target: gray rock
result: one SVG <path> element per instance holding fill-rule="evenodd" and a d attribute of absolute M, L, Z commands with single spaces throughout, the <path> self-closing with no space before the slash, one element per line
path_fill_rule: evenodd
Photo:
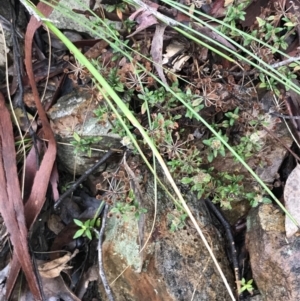
<path fill-rule="evenodd" d="M 103 246 L 103 256 L 105 270 L 109 283 L 118 278 L 112 288 L 116 301 L 130 300 L 135 301 L 161 301 L 176 300 L 180 301 L 191 300 L 197 301 L 226 300 L 231 300 L 222 280 L 213 263 L 204 245 L 189 219 L 174 232 L 170 231 L 170 224 L 180 218 L 180 214 L 168 196 L 162 190 L 158 188 L 158 204 L 156 222 L 150 239 L 145 249 L 140 253 L 139 241 L 145 242 L 150 234 L 154 215 L 154 201 L 153 179 L 147 171 L 140 173 L 147 178 L 145 191 L 143 191 L 142 207 L 147 209 L 147 213 L 139 222 L 132 216 L 126 220 L 114 216 L 109 218 L 105 234 L 105 240 Z M 203 230 L 216 257 L 231 287 L 234 287 L 233 274 L 226 257 L 223 238 L 218 230 L 213 224 L 204 202 L 196 199 L 194 195 L 187 195 L 186 200 L 196 218 L 198 223 Z M 99 288 L 104 296 L 103 288 L 100 284 Z"/>
<path fill-rule="evenodd" d="M 283 212 L 274 205 L 267 203 L 251 210 L 247 220 L 247 231 L 246 238 L 247 248 L 249 252 L 252 270 L 254 279 L 262 296 L 262 300 L 267 301 L 279 300 L 282 301 L 293 301 L 300 300 L 300 288 L 299 284 L 300 278 L 300 237 L 295 236 L 288 240 L 286 239 L 285 234 L 284 222 L 285 220 Z"/>
<path fill-rule="evenodd" d="M 76 9 L 83 11 L 88 10 L 89 6 L 89 0 L 77 1 L 61 0 L 58 4 L 59 8 L 56 7 L 50 15 L 48 19 L 54 20 L 57 28 L 74 30 L 74 31 L 87 33 L 93 37 L 101 38 L 104 35 L 102 34 L 103 30 L 95 30 L 95 26 L 91 26 L 91 21 L 98 21 L 95 17 L 90 16 L 89 20 L 83 15 L 79 15 L 71 10 Z M 113 22 L 116 26 L 116 28 L 120 28 L 122 22 Z M 100 6 L 96 4 L 95 8 Z M 93 31 L 90 27 L 94 27 Z"/>
<path fill-rule="evenodd" d="M 95 164 L 97 160 L 100 160 L 105 152 L 113 148 L 118 149 L 121 147 L 120 136 L 111 132 L 113 126 L 108 122 L 105 124 L 100 124 L 95 116 L 93 112 L 99 105 L 89 92 L 76 90 L 75 91 L 60 98 L 54 106 L 47 112 L 50 119 L 50 123 L 57 140 L 57 153 L 60 164 L 68 172 L 72 174 L 82 175 L 84 172 Z M 91 145 L 92 150 L 90 155 L 86 152 L 79 151 L 74 154 L 74 147 L 69 143 L 74 140 L 73 135 L 75 131 L 83 139 L 93 137 L 99 139 L 95 144 Z M 115 168 L 117 160 L 112 159 L 110 167 Z"/>

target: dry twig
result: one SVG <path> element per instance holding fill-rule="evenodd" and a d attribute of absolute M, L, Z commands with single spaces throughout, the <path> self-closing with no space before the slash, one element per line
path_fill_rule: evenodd
<path fill-rule="evenodd" d="M 102 246 L 104 233 L 106 222 L 106 221 L 108 210 L 109 205 L 107 203 L 104 208 L 104 210 L 102 220 L 101 228 L 98 234 L 99 234 L 98 245 L 98 256 L 99 270 L 99 274 L 101 278 L 104 288 L 108 298 L 110 301 L 114 301 L 114 297 L 113 296 L 112 291 L 109 285 L 104 271 L 103 262 Z"/>

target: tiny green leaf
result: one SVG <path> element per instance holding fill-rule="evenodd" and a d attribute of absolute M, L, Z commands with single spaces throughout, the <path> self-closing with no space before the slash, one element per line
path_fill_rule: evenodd
<path fill-rule="evenodd" d="M 73 134 L 73 138 L 78 142 L 82 141 L 81 140 L 81 139 L 77 132 L 74 132 Z"/>
<path fill-rule="evenodd" d="M 90 229 L 87 229 L 85 233 L 87 237 L 91 240 L 92 240 L 92 235 Z"/>
<path fill-rule="evenodd" d="M 184 177 L 181 179 L 181 183 L 184 184 L 188 184 L 192 182 L 193 180 L 193 179 L 188 177 Z"/>
<path fill-rule="evenodd" d="M 83 235 L 85 231 L 84 229 L 80 229 L 74 234 L 73 239 L 75 239 L 79 237 L 83 236 Z"/>
<path fill-rule="evenodd" d="M 83 222 L 77 219 L 75 219 L 73 220 L 75 224 L 81 227 L 84 225 Z"/>
<path fill-rule="evenodd" d="M 266 23 L 267 22 L 259 17 L 256 17 L 259 27 L 261 27 L 265 25 Z"/>

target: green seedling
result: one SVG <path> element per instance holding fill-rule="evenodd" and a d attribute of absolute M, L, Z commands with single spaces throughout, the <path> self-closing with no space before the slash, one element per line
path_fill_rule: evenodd
<path fill-rule="evenodd" d="M 75 147 L 74 152 L 76 154 L 80 152 L 82 152 L 87 153 L 90 158 L 91 156 L 91 146 L 96 143 L 100 141 L 103 138 L 99 137 L 89 137 L 83 138 L 78 135 L 78 133 L 74 132 L 73 135 L 74 140 L 70 143 Z"/>
<path fill-rule="evenodd" d="M 107 81 L 111 87 L 112 88 L 116 91 L 119 92 L 124 92 L 124 84 L 120 81 L 120 77 L 118 75 L 118 69 L 116 68 L 111 68 L 109 73 L 108 76 Z"/>
<path fill-rule="evenodd" d="M 259 141 L 259 136 L 255 133 L 252 134 L 248 136 L 245 136 L 240 139 L 240 143 L 238 145 L 234 146 L 234 150 L 245 160 L 251 157 L 256 153 L 257 153 L 262 149 L 262 145 L 263 145 L 261 141 Z"/>
<path fill-rule="evenodd" d="M 232 28 L 226 27 L 221 27 L 220 29 L 222 33 L 226 33 L 233 37 L 237 36 L 237 33 L 232 29 L 236 28 L 236 26 L 237 22 L 241 20 L 241 21 L 245 20 L 245 16 L 246 14 L 245 9 L 248 4 L 248 0 L 237 5 L 230 5 L 227 10 L 227 13 L 223 21 L 224 22 L 231 25 L 229 26 Z"/>
<path fill-rule="evenodd" d="M 289 67 L 285 66 L 281 66 L 283 67 L 279 67 L 278 70 L 279 71 L 287 77 L 285 78 L 287 78 L 292 81 L 293 80 L 297 78 L 297 75 L 294 73 L 295 71 L 292 72 Z M 285 88 L 288 92 L 289 88 L 288 85 L 287 87 L 286 85 Z M 297 64 L 290 64 L 293 66 L 297 66 Z M 298 66 L 299 68 L 299 65 Z"/>
<path fill-rule="evenodd" d="M 204 140 L 203 139 L 203 144 L 207 145 L 209 148 L 207 157 L 209 162 L 212 162 L 214 158 L 216 158 L 218 154 L 219 154 L 224 157 L 225 155 L 225 149 L 224 145 L 220 139 L 216 137 L 212 137 L 212 138 Z M 224 136 L 223 135 L 223 140 L 227 142 L 228 141 L 228 137 Z M 222 135 L 221 132 L 217 133 L 221 136 Z"/>
<path fill-rule="evenodd" d="M 210 175 L 205 171 L 199 170 L 198 174 L 196 176 L 192 177 L 183 177 L 181 181 L 182 184 L 188 184 L 191 186 L 191 190 L 197 192 L 197 196 L 199 199 L 205 196 L 203 195 L 211 192 L 206 189 L 210 186 L 208 184 L 210 183 L 212 179 Z"/>
<path fill-rule="evenodd" d="M 203 105 L 204 100 L 202 96 L 196 95 L 192 93 L 190 89 L 187 89 L 186 94 L 186 101 L 192 108 L 193 106 L 193 110 L 198 113 L 199 112 L 204 108 L 204 103 Z M 184 117 L 187 117 L 191 119 L 193 119 L 193 112 L 189 110 L 188 109 Z"/>
<path fill-rule="evenodd" d="M 61 192 L 63 193 L 69 189 L 74 183 L 74 181 L 70 181 L 72 182 L 68 182 L 61 185 Z"/>
<path fill-rule="evenodd" d="M 250 204 L 252 207 L 256 207 L 260 204 L 269 204 L 273 202 L 268 198 L 263 195 L 258 193 L 253 192 L 245 194 L 247 198 L 250 202 Z"/>
<path fill-rule="evenodd" d="M 175 214 L 168 214 L 167 217 L 171 224 L 170 227 L 170 231 L 173 232 L 177 231 L 181 229 L 186 225 L 185 223 L 186 217 L 187 219 L 187 214 L 182 212 L 181 213 L 179 217 L 174 215 Z M 178 207 L 178 211 L 183 211 L 179 209 Z"/>
<path fill-rule="evenodd" d="M 221 207 L 224 207 L 224 209 L 232 209 L 231 203 L 239 200 L 245 197 L 245 192 L 243 184 L 243 175 L 233 175 L 226 172 L 218 173 L 218 177 L 213 180 L 214 191 L 213 202 L 215 203 L 219 203 Z"/>
<path fill-rule="evenodd" d="M 76 231 L 76 232 L 73 237 L 75 239 L 79 237 L 86 237 L 91 240 L 92 240 L 92 232 L 95 232 L 94 229 L 100 226 L 100 218 L 92 218 L 94 219 L 89 219 L 84 222 L 81 221 L 77 219 L 74 219 L 74 223 L 78 226 L 80 227 L 80 229 Z"/>
<path fill-rule="evenodd" d="M 254 291 L 253 284 L 253 279 L 250 279 L 247 283 L 246 281 L 243 277 L 241 281 L 240 280 L 241 287 L 239 291 L 239 293 L 241 293 L 247 290 L 252 296 L 253 293 L 253 289 Z"/>
<path fill-rule="evenodd" d="M 233 111 L 235 112 L 229 112 L 225 113 L 225 115 L 228 119 L 229 117 L 229 126 L 233 126 L 235 122 L 239 119 L 239 114 L 238 116 L 239 111 L 239 107 L 235 107 L 237 108 Z"/>
<path fill-rule="evenodd" d="M 144 208 L 139 208 L 139 205 L 137 201 L 135 200 L 134 200 L 130 203 L 128 203 L 118 202 L 110 212 L 111 215 L 116 214 L 114 215 L 118 218 L 122 217 L 124 220 L 125 221 L 129 220 L 129 219 L 133 214 L 136 219 L 139 219 L 141 214 L 147 213 L 147 210 Z"/>
<path fill-rule="evenodd" d="M 114 5 L 106 5 L 106 11 L 109 12 L 117 11 L 118 12 L 125 12 L 126 10 L 126 8 L 127 4 L 122 2 L 123 3 L 119 3 Z"/>

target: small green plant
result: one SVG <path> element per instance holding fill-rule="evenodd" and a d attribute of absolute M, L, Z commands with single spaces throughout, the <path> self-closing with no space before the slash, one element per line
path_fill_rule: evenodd
<path fill-rule="evenodd" d="M 292 80 L 297 78 L 297 75 L 293 72 L 291 71 L 289 67 L 285 66 L 283 66 L 279 68 L 278 67 L 278 71 L 283 74 L 284 74 L 284 75 L 288 80 Z M 288 92 L 289 89 L 288 85 L 287 87 L 286 85 L 285 88 Z M 292 66 L 295 66 L 295 64 L 292 64 Z"/>
<path fill-rule="evenodd" d="M 122 83 L 118 74 L 118 68 L 111 68 L 109 72 L 107 80 L 110 85 L 115 91 L 120 92 L 124 92 L 124 84 Z"/>
<path fill-rule="evenodd" d="M 245 135 L 245 136 L 241 138 L 239 144 L 233 147 L 234 149 L 244 160 L 247 159 L 255 154 L 256 154 L 262 149 L 263 143 L 261 142 L 259 137 L 257 133 L 254 133 L 250 134 L 249 132 L 249 135 Z"/>
<path fill-rule="evenodd" d="M 219 203 L 222 208 L 226 209 L 232 209 L 231 203 L 235 201 L 239 201 L 245 197 L 245 192 L 244 187 L 242 183 L 244 176 L 242 175 L 238 175 L 230 174 L 226 172 L 218 173 L 218 176 L 213 179 L 213 187 L 214 185 L 213 194 L 213 199 L 212 199 L 214 203 Z"/>
<path fill-rule="evenodd" d="M 224 22 L 231 25 L 229 26 L 232 28 L 236 28 L 237 21 L 244 20 L 245 20 L 245 16 L 246 14 L 245 9 L 247 6 L 249 2 L 250 1 L 245 1 L 237 5 L 231 4 L 233 5 L 228 6 L 226 15 L 223 21 Z M 233 30 L 226 27 L 221 27 L 221 32 L 225 33 L 226 34 L 230 33 L 231 37 L 236 36 L 236 32 Z"/>
<path fill-rule="evenodd" d="M 229 112 L 225 113 L 225 115 L 229 120 L 228 122 L 229 126 L 233 126 L 235 122 L 239 119 L 239 114 L 238 116 L 239 111 L 239 107 L 235 107 L 237 108 L 232 112 Z"/>
<path fill-rule="evenodd" d="M 74 181 L 70 181 L 72 182 L 63 183 L 65 184 L 61 185 L 61 192 L 63 193 L 69 189 L 74 183 Z"/>
<path fill-rule="evenodd" d="M 125 20 L 124 19 L 123 24 L 127 31 L 129 33 L 134 26 L 135 26 L 135 22 L 131 20 L 129 18 Z"/>
<path fill-rule="evenodd" d="M 189 147 L 187 145 L 186 149 L 182 149 L 183 153 L 178 156 L 174 156 L 171 161 L 167 162 L 168 166 L 170 166 L 170 170 L 174 176 L 174 177 L 179 178 L 190 176 L 192 176 L 196 174 L 200 171 L 200 166 L 202 162 L 202 160 L 200 152 L 197 148 L 193 146 Z M 179 153 L 179 150 L 177 150 L 177 153 Z M 173 149 L 173 153 L 174 155 L 174 151 Z"/>
<path fill-rule="evenodd" d="M 111 209 L 110 214 L 111 215 L 115 214 L 117 218 L 123 217 L 124 221 L 128 221 L 132 215 L 133 214 L 136 219 L 139 219 L 141 214 L 147 213 L 147 210 L 144 208 L 139 208 L 139 204 L 138 201 L 134 200 L 130 203 L 117 202 L 115 206 Z"/>
<path fill-rule="evenodd" d="M 127 4 L 122 2 L 117 4 L 111 5 L 106 5 L 106 11 L 109 12 L 117 11 L 124 12 L 126 11 L 126 8 Z"/>
<path fill-rule="evenodd" d="M 204 103 L 203 97 L 199 95 L 194 95 L 196 94 L 192 93 L 190 89 L 187 89 L 186 93 L 185 98 L 187 104 L 191 105 L 191 106 L 196 113 L 200 112 L 204 107 L 203 101 Z M 187 110 L 185 117 L 187 117 L 191 119 L 193 119 L 193 114 L 191 110 Z"/>
<path fill-rule="evenodd" d="M 253 207 L 257 207 L 260 204 L 268 204 L 273 202 L 268 197 L 264 196 L 260 190 L 255 187 L 254 190 L 254 192 L 251 192 L 246 194 L 246 198 L 250 201 L 250 205 Z"/>
<path fill-rule="evenodd" d="M 259 26 L 258 35 L 262 38 L 267 42 L 270 43 L 272 42 L 274 48 L 273 53 L 275 53 L 276 49 L 282 48 L 283 50 L 287 49 L 288 45 L 286 41 L 287 36 L 291 34 L 293 29 L 292 23 L 288 22 L 285 23 L 283 27 L 279 27 L 278 25 L 278 21 L 280 17 L 281 16 L 276 16 L 272 15 L 264 19 L 263 19 L 259 17 L 256 18 Z M 284 34 L 278 35 L 278 34 L 284 32 L 286 33 Z"/>
<path fill-rule="evenodd" d="M 94 229 L 100 226 L 100 220 L 99 218 L 95 218 L 93 219 L 89 219 L 83 222 L 83 221 L 76 219 L 74 219 L 74 223 L 78 226 L 80 227 L 80 229 L 76 231 L 76 232 L 73 237 L 75 239 L 79 237 L 86 237 L 91 240 L 92 240 L 92 232 L 95 232 Z"/>
<path fill-rule="evenodd" d="M 212 138 L 204 140 L 203 139 L 203 144 L 207 145 L 209 147 L 207 157 L 209 162 L 212 162 L 214 158 L 216 158 L 218 154 L 219 154 L 224 157 L 225 155 L 225 148 L 221 141 L 217 138 L 216 137 L 212 137 Z M 227 136 L 223 136 L 223 138 L 226 142 L 228 141 L 228 137 Z M 218 135 L 222 136 L 222 133 L 219 131 Z"/>
<path fill-rule="evenodd" d="M 140 208 L 138 200 L 136 200 L 134 193 L 132 189 L 130 189 L 126 198 L 126 202 L 117 202 L 110 212 L 110 215 L 115 214 L 117 218 L 118 218 L 122 217 L 125 221 L 129 220 L 132 215 L 137 219 L 139 219 L 141 214 L 143 214 L 147 212 L 148 211 L 144 208 Z"/>
<path fill-rule="evenodd" d="M 259 77 L 261 82 L 259 86 L 261 88 L 266 88 L 267 90 L 274 91 L 277 96 L 281 95 L 280 94 L 280 92 L 278 88 L 277 89 L 278 83 L 278 82 L 272 78 L 268 78 L 268 77 L 262 74 L 260 74 Z M 289 67 L 285 66 L 282 66 L 278 68 L 278 71 L 284 75 L 287 80 L 292 80 L 297 78 L 297 76 L 294 72 L 296 71 L 291 71 Z M 285 89 L 288 91 L 289 90 L 289 86 L 287 85 L 285 85 Z M 291 64 L 292 67 L 297 65 L 295 64 Z M 297 71 L 298 67 L 296 70 Z"/>
<path fill-rule="evenodd" d="M 191 185 L 191 190 L 197 192 L 197 196 L 199 199 L 206 196 L 208 195 L 203 195 L 208 192 L 208 194 L 211 192 L 206 189 L 210 186 L 208 184 L 210 183 L 212 179 L 210 175 L 210 174 L 203 170 L 199 170 L 198 174 L 192 177 L 183 177 L 181 181 L 182 184 L 187 184 Z"/>
<path fill-rule="evenodd" d="M 224 119 L 221 123 L 213 125 L 216 127 L 214 128 L 224 128 L 226 129 L 233 126 L 236 122 L 240 118 L 238 112 L 239 114 L 239 107 L 236 107 L 234 111 L 232 112 L 227 112 L 224 114 L 227 119 Z"/>
<path fill-rule="evenodd" d="M 78 133 L 74 132 L 73 135 L 74 140 L 70 142 L 75 148 L 74 151 L 75 155 L 76 154 L 79 152 L 83 152 L 88 154 L 89 157 L 91 157 L 91 148 L 92 144 L 94 144 L 98 142 L 103 138 L 99 137 L 87 137 L 83 138 L 78 135 Z"/>
<path fill-rule="evenodd" d="M 253 293 L 253 289 L 254 291 L 253 284 L 253 279 L 250 279 L 247 283 L 246 281 L 243 277 L 242 280 L 240 282 L 241 287 L 239 291 L 239 293 L 241 293 L 247 290 L 252 296 Z"/>
<path fill-rule="evenodd" d="M 149 90 L 147 87 L 143 89 L 142 93 L 141 93 L 137 95 L 139 99 L 141 99 L 143 102 L 141 110 L 143 114 L 146 110 L 146 105 L 148 105 L 150 107 L 155 107 L 153 106 L 158 105 L 163 106 L 161 105 L 165 102 L 167 94 L 163 86 L 158 89 L 153 91 L 154 90 Z"/>
<path fill-rule="evenodd" d="M 182 209 L 178 208 L 176 214 L 171 214 L 170 212 L 167 216 L 167 218 L 170 223 L 170 231 L 173 232 L 177 231 L 181 229 L 186 225 L 185 222 L 187 215 Z"/>
<path fill-rule="evenodd" d="M 265 88 L 270 91 L 273 91 L 278 97 L 280 94 L 280 92 L 278 88 L 277 89 L 278 83 L 274 78 L 270 78 L 267 76 L 261 73 L 259 75 L 259 78 L 261 82 L 259 86 L 261 88 Z"/>

